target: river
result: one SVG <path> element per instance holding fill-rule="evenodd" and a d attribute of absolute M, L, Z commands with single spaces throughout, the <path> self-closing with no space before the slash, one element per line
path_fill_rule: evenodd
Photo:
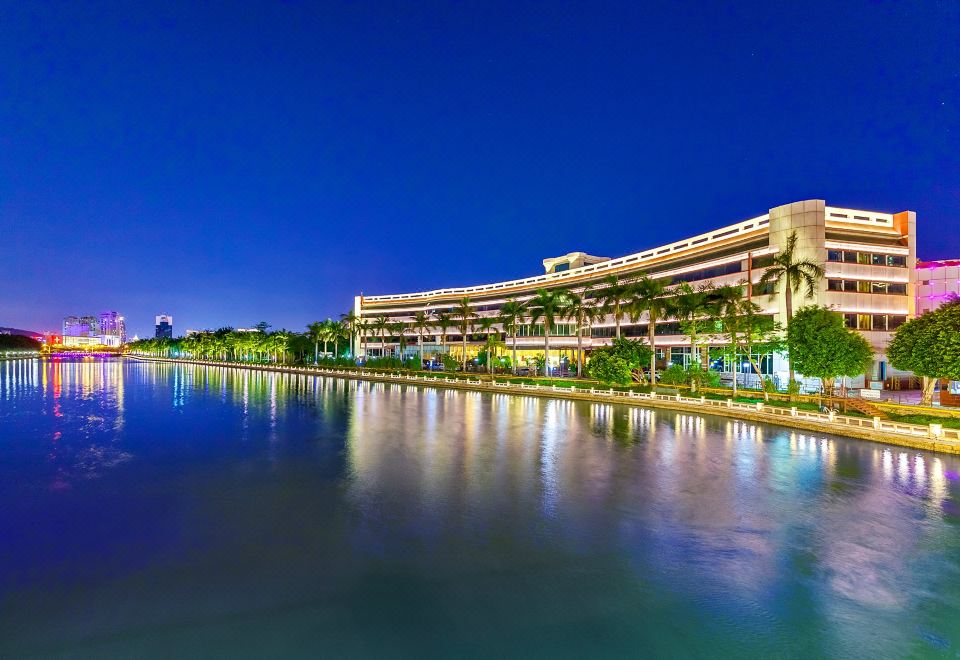
<path fill-rule="evenodd" d="M 960 657 L 960 459 L 723 418 L 622 406 L 457 391 L 225 368 L 105 359 L 0 362 L 0 657 L 704 657 Z"/>

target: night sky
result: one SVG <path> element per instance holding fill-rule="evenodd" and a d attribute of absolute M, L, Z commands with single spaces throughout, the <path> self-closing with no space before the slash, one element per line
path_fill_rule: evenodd
<path fill-rule="evenodd" d="M 920 258 L 960 258 L 960 2 L 723 3 L 707 10 L 698 3 L 378 2 L 342 3 L 4 3 L 0 11 L 0 324 L 42 331 L 59 327 L 62 316 L 116 309 L 127 316 L 130 333 L 151 334 L 154 314 L 171 313 L 177 330 L 257 323 L 299 330 L 308 322 L 349 310 L 354 293 L 390 293 L 495 281 L 542 272 L 541 259 L 575 250 L 615 257 L 751 217 L 782 203 L 820 197 L 830 204 L 885 211 L 917 210 Z"/>

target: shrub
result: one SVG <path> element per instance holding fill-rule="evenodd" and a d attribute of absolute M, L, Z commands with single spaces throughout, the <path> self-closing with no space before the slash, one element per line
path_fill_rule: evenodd
<path fill-rule="evenodd" d="M 667 369 L 661 372 L 660 377 L 660 383 L 667 385 L 682 385 L 687 383 L 687 373 L 683 366 L 678 364 L 671 364 Z"/>
<path fill-rule="evenodd" d="M 623 358 L 610 353 L 597 351 L 591 358 L 589 365 L 589 372 L 591 376 L 603 384 L 614 385 L 629 385 L 632 381 L 630 365 Z"/>

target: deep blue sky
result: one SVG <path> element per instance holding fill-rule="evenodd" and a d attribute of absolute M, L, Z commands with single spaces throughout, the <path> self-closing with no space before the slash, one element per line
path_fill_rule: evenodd
<path fill-rule="evenodd" d="M 155 313 L 173 313 L 177 330 L 261 321 L 299 330 L 309 321 L 348 310 L 355 292 L 385 293 L 499 280 L 541 272 L 540 259 L 578 249 L 613 257 L 749 217 L 781 203 L 811 198 L 870 210 L 917 210 L 921 258 L 960 258 L 960 2 L 723 3 L 707 9 L 699 2 L 362 3 L 5 3 L 0 11 L 0 324 L 40 330 L 58 327 L 62 315 L 116 309 L 126 314 L 131 332 L 151 332 Z"/>

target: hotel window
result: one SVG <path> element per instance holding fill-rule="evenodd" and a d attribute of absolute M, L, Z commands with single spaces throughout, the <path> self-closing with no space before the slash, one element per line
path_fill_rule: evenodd
<path fill-rule="evenodd" d="M 843 314 L 844 318 L 844 323 L 847 328 L 852 329 L 857 329 L 857 314 Z"/>
<path fill-rule="evenodd" d="M 832 262 L 843 262 L 843 252 L 840 250 L 832 250 L 828 250 L 827 261 Z"/>
<path fill-rule="evenodd" d="M 887 286 L 887 293 L 894 295 L 906 295 L 907 291 L 907 287 L 906 283 L 889 283 Z"/>
<path fill-rule="evenodd" d="M 853 251 L 844 251 L 843 255 L 843 259 L 844 263 L 857 263 L 857 252 Z"/>
<path fill-rule="evenodd" d="M 887 265 L 895 267 L 906 267 L 906 257 L 902 255 L 887 255 Z"/>
<path fill-rule="evenodd" d="M 870 293 L 872 289 L 871 282 L 867 281 L 858 281 L 856 284 L 858 293 Z"/>
<path fill-rule="evenodd" d="M 870 265 L 872 262 L 871 253 L 857 253 L 858 258 L 857 259 L 857 263 L 863 265 Z"/>
<path fill-rule="evenodd" d="M 882 254 L 872 254 L 872 265 L 876 265 L 883 266 L 887 265 L 887 256 Z"/>
<path fill-rule="evenodd" d="M 876 331 L 887 331 L 887 317 L 884 315 L 873 315 L 872 329 Z"/>
<path fill-rule="evenodd" d="M 868 314 L 857 314 L 857 329 L 862 330 L 871 330 L 873 325 L 872 315 Z"/>
<path fill-rule="evenodd" d="M 827 287 L 829 291 L 844 291 L 844 281 L 836 279 L 829 279 L 828 282 L 828 287 Z"/>
<path fill-rule="evenodd" d="M 902 315 L 889 315 L 888 319 L 887 330 L 892 331 L 898 328 L 906 322 L 906 316 Z"/>

